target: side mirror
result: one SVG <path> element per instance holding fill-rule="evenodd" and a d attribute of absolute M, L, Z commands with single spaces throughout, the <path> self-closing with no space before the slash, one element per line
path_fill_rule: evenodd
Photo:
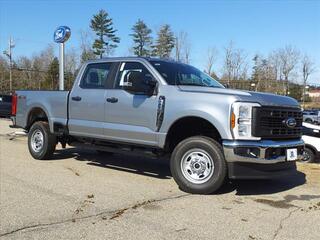
<path fill-rule="evenodd" d="M 230 88 L 230 85 L 227 83 L 226 83 L 222 85 L 226 88 Z"/>
<path fill-rule="evenodd" d="M 123 87 L 125 91 L 131 92 L 135 94 L 140 94 L 153 95 L 157 82 L 158 81 L 154 80 L 152 76 L 148 74 L 142 74 L 141 72 L 137 71 L 128 71 L 125 76 L 125 80 L 123 84 Z"/>

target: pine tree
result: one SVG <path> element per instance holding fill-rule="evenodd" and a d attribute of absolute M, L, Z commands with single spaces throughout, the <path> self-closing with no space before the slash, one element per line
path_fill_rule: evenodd
<path fill-rule="evenodd" d="M 152 37 L 150 35 L 152 31 L 152 30 L 148 28 L 146 24 L 141 20 L 139 19 L 136 23 L 132 28 L 133 33 L 129 35 L 133 37 L 134 46 L 132 47 L 134 54 L 138 56 L 150 56 L 151 54 Z"/>
<path fill-rule="evenodd" d="M 90 24 L 91 29 L 95 32 L 98 38 L 94 41 L 93 45 L 94 53 L 102 58 L 105 53 L 108 57 L 111 54 L 113 49 L 117 47 L 116 43 L 120 43 L 120 38 L 115 35 L 116 29 L 114 29 L 112 19 L 109 17 L 107 12 L 103 10 L 100 10 L 98 14 L 94 15 L 92 19 L 91 20 L 91 26 Z"/>
<path fill-rule="evenodd" d="M 47 75 L 47 79 L 46 83 L 48 85 L 44 87 L 49 88 L 52 90 L 58 89 L 57 88 L 58 84 L 59 70 L 59 62 L 57 57 L 54 57 L 54 58 L 51 62 L 48 67 Z"/>
<path fill-rule="evenodd" d="M 157 34 L 157 38 L 156 43 L 154 47 L 154 55 L 164 58 L 169 58 L 172 50 L 174 48 L 174 44 L 175 40 L 173 32 L 171 30 L 169 25 L 167 24 L 166 24 L 162 26 Z"/>

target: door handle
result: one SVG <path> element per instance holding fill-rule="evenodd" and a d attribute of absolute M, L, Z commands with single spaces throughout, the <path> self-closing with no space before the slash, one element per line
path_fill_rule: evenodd
<path fill-rule="evenodd" d="M 71 100 L 76 101 L 81 101 L 81 97 L 80 96 L 76 96 L 71 98 L 73 99 Z"/>
<path fill-rule="evenodd" d="M 115 103 L 118 102 L 118 98 L 112 97 L 111 98 L 107 98 L 106 101 L 111 103 Z"/>

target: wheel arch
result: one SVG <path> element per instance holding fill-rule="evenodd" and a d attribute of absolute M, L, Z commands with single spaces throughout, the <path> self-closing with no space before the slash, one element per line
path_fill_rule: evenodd
<path fill-rule="evenodd" d="M 46 110 L 41 106 L 33 106 L 29 111 L 27 115 L 26 121 L 26 125 L 25 129 L 28 130 L 29 130 L 33 123 L 37 121 L 45 121 L 49 123 L 49 126 L 51 126 L 48 115 L 49 116 Z"/>
<path fill-rule="evenodd" d="M 211 122 L 205 118 L 200 116 L 196 116 L 190 115 L 191 116 L 186 116 L 178 118 L 172 123 L 168 129 L 165 139 L 164 147 L 166 151 L 172 152 L 175 146 L 181 141 L 189 137 L 202 135 L 203 136 L 209 137 L 215 140 L 220 143 L 222 142 L 222 136 L 217 127 Z"/>

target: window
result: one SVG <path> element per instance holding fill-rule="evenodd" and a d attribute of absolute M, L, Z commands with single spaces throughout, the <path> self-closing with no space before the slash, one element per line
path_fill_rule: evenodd
<path fill-rule="evenodd" d="M 195 68 L 191 66 L 184 64 L 172 62 L 160 61 L 153 60 L 149 62 L 154 66 L 154 67 L 162 76 L 169 85 L 192 85 L 197 86 L 212 87 L 223 88 L 223 86 L 216 80 L 206 74 Z"/>
<path fill-rule="evenodd" d="M 100 89 L 104 89 L 108 78 L 112 63 L 96 63 L 94 64 L 89 64 L 81 81 L 80 87 L 83 88 Z"/>
<path fill-rule="evenodd" d="M 118 75 L 117 74 L 116 88 L 122 88 L 123 84 L 124 85 L 126 74 L 130 71 L 134 71 L 141 72 L 143 76 L 147 77 L 148 76 L 152 76 L 149 71 L 148 71 L 144 65 L 138 62 L 125 62 L 121 63 Z"/>

